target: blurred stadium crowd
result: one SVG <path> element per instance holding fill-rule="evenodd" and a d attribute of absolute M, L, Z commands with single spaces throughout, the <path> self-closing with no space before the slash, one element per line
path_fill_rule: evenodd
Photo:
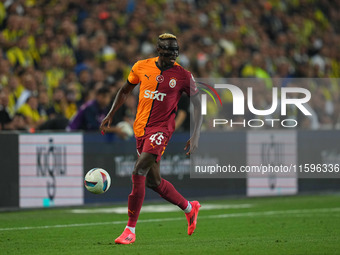
<path fill-rule="evenodd" d="M 155 56 L 155 46 L 158 35 L 167 31 L 178 36 L 180 48 L 179 63 L 197 78 L 257 78 L 266 81 L 257 88 L 256 104 L 258 108 L 269 106 L 272 84 L 271 78 L 322 78 L 322 82 L 311 82 L 306 85 L 313 95 L 309 105 L 313 110 L 313 118 L 304 120 L 299 127 L 309 129 L 326 129 L 339 128 L 340 116 L 339 83 L 336 78 L 340 77 L 340 0 L 230 0 L 226 1 L 212 0 L 122 0 L 118 1 L 74 0 L 0 0 L 0 130 L 96 130 L 109 109 L 118 89 L 124 84 L 131 67 L 137 60 Z M 129 99 L 116 117 L 114 124 L 124 121 L 132 124 L 136 110 L 137 98 L 136 92 Z M 186 117 L 188 112 L 188 103 L 184 103 L 179 106 Z M 290 114 L 290 118 L 299 118 L 297 111 Z M 228 104 L 230 97 L 225 94 L 224 101 Z M 291 86 L 287 79 L 283 86 Z M 182 130 L 188 130 L 188 125 L 183 125 Z M 121 132 L 114 127 L 111 132 Z"/>

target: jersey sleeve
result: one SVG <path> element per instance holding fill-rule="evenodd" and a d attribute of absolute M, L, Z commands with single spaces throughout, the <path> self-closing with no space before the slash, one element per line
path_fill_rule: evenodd
<path fill-rule="evenodd" d="M 140 81 L 138 73 L 139 62 L 135 63 L 130 72 L 128 76 L 128 77 L 127 81 L 131 84 L 133 85 L 137 85 Z"/>
<path fill-rule="evenodd" d="M 185 92 L 189 97 L 192 96 L 196 95 L 198 92 L 198 91 L 195 80 L 191 72 L 187 71 L 186 70 L 187 81 L 184 90 Z"/>

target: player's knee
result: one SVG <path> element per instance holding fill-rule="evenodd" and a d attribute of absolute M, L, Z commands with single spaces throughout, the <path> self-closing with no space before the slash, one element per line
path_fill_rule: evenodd
<path fill-rule="evenodd" d="M 150 170 L 150 166 L 144 162 L 140 161 L 138 161 L 135 166 L 133 173 L 135 175 L 139 175 L 146 176 L 149 170 Z"/>
<path fill-rule="evenodd" d="M 143 153 L 142 154 L 137 161 L 133 172 L 134 175 L 141 175 L 146 176 L 155 161 L 155 156 L 151 154 L 147 154 Z"/>
<path fill-rule="evenodd" d="M 152 189 L 156 188 L 160 185 L 161 181 L 162 180 L 157 180 L 153 178 L 146 178 L 146 183 L 145 183 L 148 188 Z"/>
<path fill-rule="evenodd" d="M 148 172 L 148 169 L 140 168 L 135 168 L 133 172 L 131 173 L 134 175 L 139 175 L 146 176 Z"/>

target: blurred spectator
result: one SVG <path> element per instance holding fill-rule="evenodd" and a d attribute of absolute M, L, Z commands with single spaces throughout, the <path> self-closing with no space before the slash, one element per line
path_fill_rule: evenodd
<path fill-rule="evenodd" d="M 28 36 L 23 36 L 19 38 L 17 43 L 12 47 L 7 50 L 6 55 L 10 63 L 13 68 L 17 67 L 20 70 L 24 70 L 23 69 L 34 65 L 34 58 L 32 53 L 29 48 Z"/>
<path fill-rule="evenodd" d="M 46 88 L 45 90 L 41 89 L 38 94 L 38 110 L 41 115 L 46 115 L 49 119 L 50 117 L 47 113 L 50 107 L 50 104 L 48 94 Z"/>
<path fill-rule="evenodd" d="M 21 85 L 18 77 L 16 76 L 11 76 L 9 79 L 7 88 L 9 93 L 9 103 L 8 105 L 10 113 L 13 116 L 17 109 L 16 108 L 17 102 L 22 93 L 25 89 L 23 85 Z"/>
<path fill-rule="evenodd" d="M 15 113 L 14 116 L 11 111 L 9 106 L 10 100 L 10 95 L 6 89 L 2 89 L 4 90 L 0 90 L 0 130 L 26 130 L 28 126 L 27 125 L 25 121 L 25 119 L 23 115 L 19 113 Z"/>
<path fill-rule="evenodd" d="M 107 40 L 107 36 L 104 31 L 98 31 L 93 39 L 93 43 L 98 47 L 99 51 L 95 51 L 97 52 L 97 57 L 101 63 L 103 63 L 111 60 L 115 58 L 116 54 L 114 48 L 113 48 L 108 44 Z"/>
<path fill-rule="evenodd" d="M 54 89 L 53 93 L 53 97 L 51 103 L 47 109 L 46 108 L 47 115 L 48 113 L 49 118 L 62 117 L 60 116 L 65 117 L 65 114 L 67 106 L 66 97 L 64 89 L 58 87 Z M 42 104 L 45 105 L 46 107 L 46 104 Z"/>
<path fill-rule="evenodd" d="M 3 86 L 7 86 L 8 84 L 10 72 L 10 65 L 8 60 L 4 59 L 0 59 L 0 85 Z"/>
<path fill-rule="evenodd" d="M 31 128 L 36 129 L 36 128 L 47 120 L 47 116 L 45 115 L 41 115 L 38 110 L 38 99 L 37 95 L 33 94 L 31 94 L 27 99 L 26 103 L 21 106 L 18 110 L 18 113 L 22 114 L 25 118 L 25 121 L 28 127 Z"/>
<path fill-rule="evenodd" d="M 77 113 L 74 117 L 70 122 L 68 126 L 68 130 L 81 130 L 94 131 L 98 131 L 101 122 L 108 112 L 110 108 L 111 104 L 111 97 L 110 90 L 106 88 L 101 88 L 96 91 L 95 99 L 88 102 L 82 105 Z"/>
<path fill-rule="evenodd" d="M 48 120 L 41 124 L 38 128 L 40 130 L 65 130 L 68 124 L 69 120 L 66 116 L 70 111 L 67 102 L 61 103 L 61 101 L 65 101 L 63 91 L 59 95 L 56 92 L 56 100 L 60 102 L 59 104 L 55 102 L 51 106 L 48 99 L 48 94 L 46 90 L 39 90 L 38 103 L 39 101 L 38 107 L 38 111 L 42 116 L 46 115 L 48 116 Z M 71 108 L 74 115 L 76 112 L 76 106 L 72 107 Z"/>
<path fill-rule="evenodd" d="M 26 123 L 25 118 L 22 114 L 18 113 L 15 113 L 12 120 L 10 124 L 10 129 L 13 130 L 20 130 L 24 131 L 28 129 L 28 127 Z"/>
<path fill-rule="evenodd" d="M 70 89 L 68 90 L 66 90 L 66 96 L 65 94 L 66 103 L 65 112 L 65 116 L 67 119 L 71 119 L 77 112 L 78 107 L 77 106 L 76 97 L 76 93 L 74 90 Z"/>
<path fill-rule="evenodd" d="M 37 86 L 36 81 L 32 74 L 28 73 L 26 73 L 21 76 L 21 81 L 24 88 L 24 89 L 20 94 L 19 98 L 17 99 L 15 109 L 18 110 L 23 104 L 27 102 L 27 100 L 32 94 L 37 92 Z"/>
<path fill-rule="evenodd" d="M 10 113 L 8 107 L 9 99 L 8 94 L 3 91 L 0 91 L 0 130 L 3 130 L 8 129 L 9 124 L 11 121 Z"/>

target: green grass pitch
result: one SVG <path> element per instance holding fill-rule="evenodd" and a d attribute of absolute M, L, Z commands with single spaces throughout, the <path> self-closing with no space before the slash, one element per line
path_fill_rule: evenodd
<path fill-rule="evenodd" d="M 126 214 L 107 213 L 101 212 L 89 213 L 99 207 L 76 208 L 82 210 L 89 210 L 80 214 L 74 213 L 73 208 L 50 209 L 0 213 L 0 254 L 148 254 L 297 254 L 340 254 L 340 195 L 335 193 L 330 195 L 232 199 L 212 201 L 201 200 L 202 209 L 199 214 L 198 223 L 195 233 L 191 236 L 186 235 L 187 223 L 182 211 L 164 212 L 142 212 L 136 230 L 137 238 L 134 244 L 124 246 L 114 244 L 114 239 L 120 235 L 125 226 L 127 218 Z M 108 209 L 113 208 L 107 206 L 99 208 Z M 216 206 L 229 207 L 229 208 L 216 208 Z M 206 208 L 212 210 L 203 210 L 206 204 Z"/>

